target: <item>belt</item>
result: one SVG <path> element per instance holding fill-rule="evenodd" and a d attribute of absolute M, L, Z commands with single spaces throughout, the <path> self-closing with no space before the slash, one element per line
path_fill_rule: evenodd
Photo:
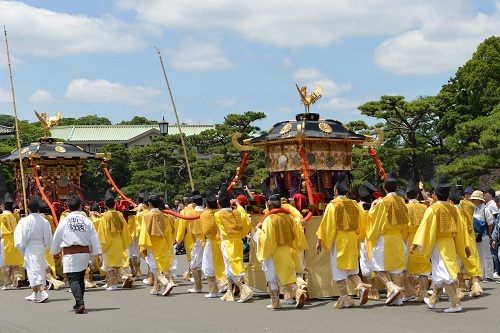
<path fill-rule="evenodd" d="M 72 245 L 72 246 L 63 248 L 63 254 L 65 255 L 69 255 L 81 253 L 90 253 L 90 249 L 89 246 L 76 245 Z"/>

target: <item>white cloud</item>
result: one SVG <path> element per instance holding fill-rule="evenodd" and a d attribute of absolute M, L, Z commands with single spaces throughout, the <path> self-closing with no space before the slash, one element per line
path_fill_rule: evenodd
<path fill-rule="evenodd" d="M 58 101 L 53 97 L 52 97 L 51 93 L 45 90 L 39 89 L 38 89 L 29 97 L 29 101 L 34 104 L 37 104 L 54 103 Z"/>
<path fill-rule="evenodd" d="M 306 5 L 302 0 L 240 0 L 236 6 L 232 0 L 171 0 L 167 1 L 159 0 L 140 1 L 128 0 L 116 0 L 120 9 L 135 11 L 141 20 L 170 29 L 182 29 L 188 31 L 225 31 L 236 32 L 248 40 L 258 41 L 281 47 L 327 46 L 353 36 L 365 37 L 376 36 L 387 38 L 375 51 L 375 62 L 383 69 L 401 74 L 434 73 L 454 69 L 468 59 L 476 46 L 487 37 L 498 34 L 500 30 L 500 1 L 489 0 L 498 8 L 492 16 L 477 11 L 483 7 L 473 0 L 460 0 L 446 1 L 424 0 L 413 1 L 387 0 L 370 1 L 362 0 L 309 0 Z M 284 66 L 289 62 L 285 59 Z"/>
<path fill-rule="evenodd" d="M 425 21 L 420 29 L 406 32 L 385 41 L 375 50 L 375 61 L 377 65 L 386 70 L 400 74 L 422 74 L 437 73 L 449 70 L 453 70 L 462 65 L 471 57 L 476 48 L 484 39 L 493 35 L 497 35 L 500 30 L 500 2 L 496 1 L 496 12 L 490 16 L 480 13 L 473 15 L 456 15 L 444 12 Z"/>
<path fill-rule="evenodd" d="M 323 73 L 316 69 L 312 68 L 299 68 L 294 72 L 293 77 L 299 87 L 306 86 L 308 87 L 308 93 L 314 91 L 319 84 L 322 88 L 322 94 L 323 98 L 330 96 L 336 96 L 343 92 L 347 91 L 351 89 L 351 83 L 345 83 L 339 84 L 330 79 Z"/>
<path fill-rule="evenodd" d="M 372 1 L 360 0 L 311 0 L 306 3 L 301 0 L 241 0 L 236 3 L 230 0 L 187 0 L 151 0 L 147 1 L 117 0 L 120 9 L 136 11 L 139 18 L 147 22 L 172 28 L 180 28 L 193 31 L 215 29 L 235 31 L 249 39 L 286 47 L 295 47 L 307 45 L 328 45 L 347 36 L 382 35 L 400 33 L 417 27 L 436 13 L 454 13 L 470 9 L 467 0 L 444 1 L 425 0 L 415 1 L 385 0 Z"/>
<path fill-rule="evenodd" d="M 164 94 L 160 90 L 138 86 L 127 86 L 117 83 L 113 83 L 103 79 L 90 81 L 86 79 L 82 78 L 71 81 L 66 90 L 65 95 L 66 98 L 72 101 L 90 103 L 119 103 L 134 106 L 145 106 Z"/>
<path fill-rule="evenodd" d="M 123 22 L 109 15 L 105 15 L 99 18 L 95 18 L 82 15 L 72 15 L 29 6 L 21 2 L 7 1 L 0 1 L 0 22 L 6 26 L 10 48 L 13 53 L 20 53 L 33 54 L 43 56 L 57 56 L 69 54 L 76 54 L 102 52 L 127 52 L 144 47 L 146 43 L 143 37 L 143 32 L 154 33 L 144 25 L 139 26 L 129 22 Z"/>
<path fill-rule="evenodd" d="M 230 68 L 234 65 L 226 56 L 221 48 L 215 43 L 198 41 L 192 38 L 186 38 L 181 43 L 177 49 L 170 49 L 166 52 L 170 55 L 169 61 L 173 67 L 178 69 L 192 71 L 219 70 Z"/>

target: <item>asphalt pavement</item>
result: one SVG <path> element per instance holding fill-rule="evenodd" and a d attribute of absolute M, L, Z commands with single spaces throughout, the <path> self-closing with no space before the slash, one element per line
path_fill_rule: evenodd
<path fill-rule="evenodd" d="M 500 294 L 500 284 L 493 282 L 483 284 L 484 294 L 479 298 L 464 297 L 462 312 L 449 314 L 441 312 L 450 305 L 445 296 L 433 311 L 424 304 L 410 301 L 403 306 L 385 306 L 383 300 L 371 301 L 361 307 L 345 309 L 333 309 L 334 299 L 316 299 L 307 301 L 305 307 L 299 310 L 285 304 L 281 310 L 272 310 L 265 308 L 270 302 L 268 294 L 257 290 L 252 300 L 245 303 L 226 303 L 217 298 L 205 298 L 204 294 L 188 294 L 187 290 L 192 284 L 181 277 L 186 267 L 186 255 L 178 255 L 178 286 L 166 297 L 149 295 L 150 287 L 137 280 L 132 289 L 107 291 L 102 288 L 87 290 L 85 296 L 86 309 L 84 314 L 75 314 L 72 308 L 74 300 L 68 288 L 49 292 L 49 300 L 43 304 L 26 301 L 24 297 L 30 295 L 31 291 L 28 286 L 14 290 L 0 291 L 0 332 L 87 332 L 226 332 L 323 332 L 327 331 L 360 332 L 495 332 L 500 324 L 499 306 Z M 204 292 L 209 288 L 204 281 Z"/>

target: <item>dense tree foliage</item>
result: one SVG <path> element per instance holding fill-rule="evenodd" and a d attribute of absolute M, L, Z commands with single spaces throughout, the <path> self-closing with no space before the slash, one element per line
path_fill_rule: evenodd
<path fill-rule="evenodd" d="M 158 121 L 154 120 L 148 120 L 147 118 L 138 116 L 134 116 L 131 120 L 128 121 L 124 120 L 116 124 L 119 125 L 154 125 L 158 124 Z"/>

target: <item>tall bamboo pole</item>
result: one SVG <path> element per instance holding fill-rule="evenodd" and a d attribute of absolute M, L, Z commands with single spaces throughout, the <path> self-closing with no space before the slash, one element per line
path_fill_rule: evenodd
<path fill-rule="evenodd" d="M 13 111 L 15 122 L 16 134 L 18 150 L 20 167 L 21 179 L 23 198 L 24 210 L 25 214 L 27 214 L 27 207 L 26 188 L 23 163 L 22 159 L 20 139 L 18 121 L 16 106 L 14 89 L 12 72 L 11 67 L 10 56 L 9 52 L 7 34 L 6 29 L 4 24 L 4 32 L 6 47 L 6 52 L 7 56 L 11 87 L 13 104 Z"/>
<path fill-rule="evenodd" d="M 159 49 L 155 47 L 157 51 L 160 61 L 167 86 L 175 115 L 179 132 L 184 153 L 185 161 L 187 166 L 189 177 L 192 192 L 193 190 L 194 192 L 194 185 L 193 181 L 189 162 L 187 152 L 184 141 L 181 126 L 176 108 L 171 90 L 165 69 Z"/>

